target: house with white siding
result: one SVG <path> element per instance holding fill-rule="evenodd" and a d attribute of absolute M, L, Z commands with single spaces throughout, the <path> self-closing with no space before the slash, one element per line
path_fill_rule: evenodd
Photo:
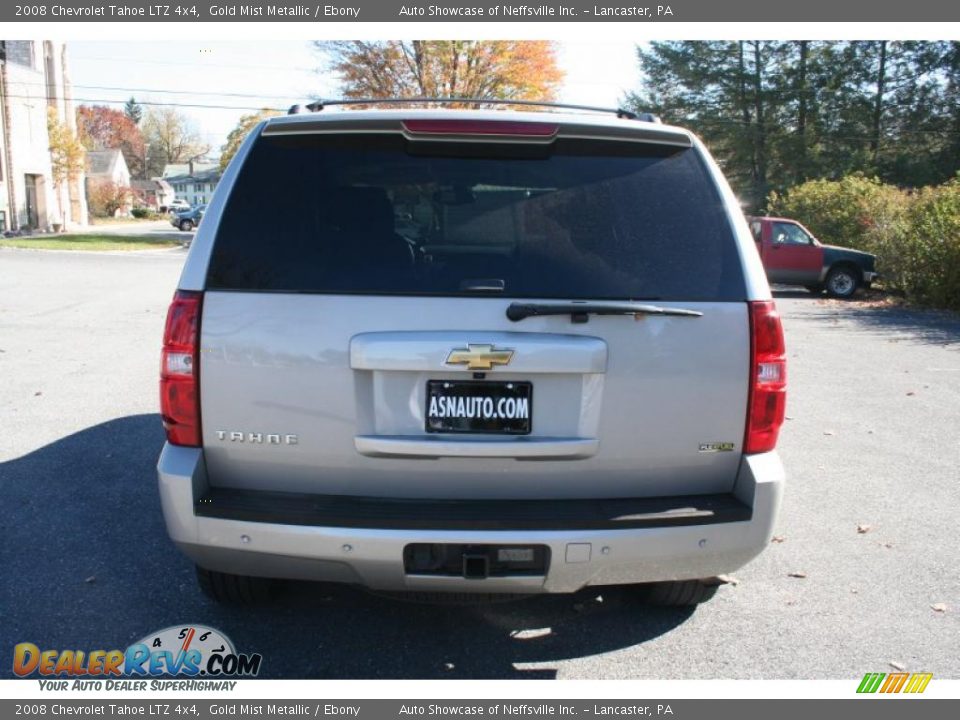
<path fill-rule="evenodd" d="M 190 161 L 189 163 L 169 164 L 165 166 L 162 177 L 174 190 L 176 198 L 185 200 L 192 206 L 209 203 L 220 177 L 219 164 Z"/>
<path fill-rule="evenodd" d="M 89 198 L 91 189 L 99 185 L 110 185 L 120 192 L 124 192 L 125 200 L 116 212 L 116 216 L 128 216 L 135 200 L 131 182 L 131 178 L 128 166 L 121 150 L 117 148 L 103 150 L 87 151 L 86 156 L 86 183 L 88 198 L 88 205 L 93 205 Z"/>
<path fill-rule="evenodd" d="M 142 180 L 136 179 L 131 181 L 131 185 L 138 203 L 142 206 L 158 212 L 165 212 L 175 197 L 175 192 L 171 185 L 161 178 L 156 177 L 149 180 Z"/>

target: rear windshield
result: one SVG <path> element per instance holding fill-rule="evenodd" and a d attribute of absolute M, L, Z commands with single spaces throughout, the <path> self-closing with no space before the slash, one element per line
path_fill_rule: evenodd
<path fill-rule="evenodd" d="M 262 136 L 256 141 L 231 191 L 216 236 L 208 277 L 209 288 L 250 291 L 459 296 L 496 293 L 508 298 L 743 300 L 743 277 L 732 233 L 719 195 L 695 149 L 637 143 L 558 140 L 548 146 L 408 142 L 400 134 Z"/>

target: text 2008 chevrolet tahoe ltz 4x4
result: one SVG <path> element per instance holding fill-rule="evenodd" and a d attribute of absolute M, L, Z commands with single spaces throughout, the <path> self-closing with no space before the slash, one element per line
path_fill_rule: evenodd
<path fill-rule="evenodd" d="M 757 555 L 769 541 L 785 477 L 775 446 L 785 407 L 785 355 L 782 329 L 752 237 L 730 189 L 702 144 L 690 132 L 654 122 L 585 113 L 390 109 L 310 113 L 270 119 L 252 132 L 224 175 L 190 251 L 166 322 L 160 399 L 167 440 L 158 465 L 163 512 L 171 539 L 196 563 L 201 587 L 218 600 L 256 601 L 276 578 L 334 581 L 393 591 L 504 593 L 571 592 L 591 585 L 638 584 L 651 602 L 688 605 L 708 598 L 715 588 L 702 580 L 735 570 Z"/>

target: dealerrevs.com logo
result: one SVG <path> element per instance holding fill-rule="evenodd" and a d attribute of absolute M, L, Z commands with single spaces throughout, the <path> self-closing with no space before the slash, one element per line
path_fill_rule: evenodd
<path fill-rule="evenodd" d="M 68 678 L 107 682 L 103 689 L 146 689 L 146 682 L 133 684 L 117 678 L 150 678 L 169 677 L 206 678 L 255 677 L 260 672 L 262 655 L 238 653 L 228 637 L 216 629 L 200 625 L 170 626 L 147 636 L 123 650 L 116 649 L 108 650 L 42 649 L 35 644 L 27 642 L 17 644 L 14 649 L 13 672 L 17 677 Z M 65 680 L 48 689 L 67 689 Z"/>

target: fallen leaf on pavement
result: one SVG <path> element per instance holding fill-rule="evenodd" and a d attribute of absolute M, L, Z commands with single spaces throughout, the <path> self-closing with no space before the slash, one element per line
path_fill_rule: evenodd
<path fill-rule="evenodd" d="M 797 578 L 806 578 L 807 576 L 808 575 L 804 572 L 800 571 L 794 571 L 796 572 L 792 572 L 788 573 L 788 577 Z"/>
<path fill-rule="evenodd" d="M 940 602 L 932 605 L 931 604 L 931 608 L 936 612 L 943 613 L 947 611 L 947 604 Z"/>
<path fill-rule="evenodd" d="M 899 671 L 904 671 L 906 668 L 905 664 L 899 662 L 893 661 L 889 661 L 889 665 L 893 668 Z"/>
<path fill-rule="evenodd" d="M 835 435 L 835 432 L 831 430 L 825 430 L 824 432 L 823 430 L 823 435 L 827 436 L 831 436 Z"/>
<path fill-rule="evenodd" d="M 915 392 L 913 391 L 909 391 L 905 394 L 908 396 L 914 396 L 915 394 Z"/>
<path fill-rule="evenodd" d="M 872 526 L 868 524 L 858 524 L 857 529 L 857 534 L 866 534 L 872 530 Z"/>
<path fill-rule="evenodd" d="M 772 537 L 771 542 L 774 543 L 782 543 L 786 540 L 785 536 L 780 535 L 776 535 Z"/>

